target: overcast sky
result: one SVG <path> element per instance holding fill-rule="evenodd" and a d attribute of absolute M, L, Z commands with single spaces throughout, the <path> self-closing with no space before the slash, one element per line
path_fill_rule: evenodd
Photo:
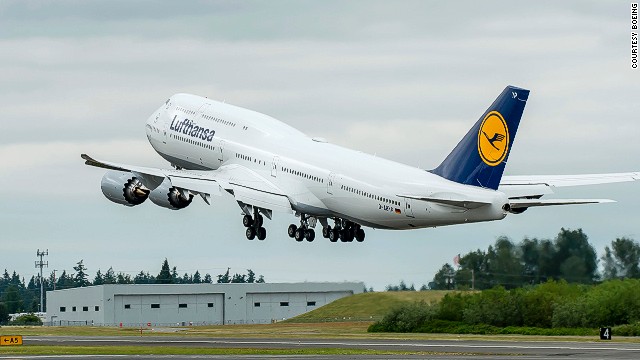
<path fill-rule="evenodd" d="M 82 258 L 92 278 L 98 269 L 138 273 L 141 269 L 157 275 L 164 257 L 182 273 L 245 272 L 249 267 L 271 282 L 360 280 L 378 290 L 401 280 L 419 286 L 430 281 L 436 271 L 457 254 L 488 247 L 499 236 L 553 238 L 561 228 L 583 228 L 599 253 L 616 237 L 630 236 L 639 241 L 640 183 L 560 189 L 554 196 L 610 198 L 619 201 L 615 204 L 534 209 L 499 222 L 407 231 L 368 230 L 366 243 L 332 243 L 319 237 L 314 243 L 297 243 L 286 235 L 286 226 L 295 221 L 292 215 L 277 214 L 267 225 L 267 241 L 246 241 L 239 208 L 231 197 L 216 198 L 212 207 L 198 200 L 182 211 L 172 211 L 147 203 L 132 209 L 109 202 L 99 190 L 103 170 L 84 166 L 79 154 L 85 152 L 102 159 L 147 166 L 168 166 L 145 141 L 144 120 L 173 93 L 186 92 L 220 100 L 271 115 L 312 136 L 323 136 L 331 142 L 430 170 L 439 164 L 507 84 L 532 90 L 505 173 L 515 175 L 640 171 L 639 71 L 630 69 L 630 3 L 626 1 L 539 1 L 535 2 L 323 1 L 6 1 L 0 2 L 0 229 L 0 267 L 18 271 L 27 280 L 35 274 L 36 249 L 49 248 L 49 269 L 70 270 Z"/>

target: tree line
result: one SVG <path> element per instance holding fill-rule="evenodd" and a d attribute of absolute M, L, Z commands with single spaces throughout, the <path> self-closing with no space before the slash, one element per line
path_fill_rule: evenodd
<path fill-rule="evenodd" d="M 615 239 L 610 245 L 605 247 L 604 254 L 598 259 L 595 249 L 588 241 L 588 237 L 582 229 L 570 230 L 562 228 L 554 240 L 549 239 L 527 238 L 516 244 L 507 237 L 501 237 L 485 251 L 479 249 L 460 256 L 457 268 L 446 262 L 436 274 L 430 284 L 429 289 L 476 289 L 481 290 L 501 286 L 507 289 L 511 289 L 534 284 L 539 284 L 553 279 L 557 280 L 562 279 L 570 283 L 592 284 L 603 280 L 633 278 L 640 279 L 640 243 L 625 237 Z M 602 261 L 603 271 L 598 270 L 598 260 Z"/>
<path fill-rule="evenodd" d="M 500 286 L 487 290 L 471 292 L 449 292 L 440 302 L 429 304 L 424 302 L 409 304 L 395 308 L 380 321 L 372 325 L 368 330 L 374 332 L 405 332 L 507 334 L 564 335 L 596 335 L 599 327 L 614 326 L 613 333 L 619 335 L 636 336 L 640 335 L 640 280 L 636 279 L 615 279 L 605 281 L 596 285 L 570 284 L 563 280 L 558 281 L 550 280 L 542 284 L 508 290 Z"/>
<path fill-rule="evenodd" d="M 231 274 L 229 267 L 225 272 L 214 277 L 207 273 L 203 275 L 198 271 L 192 274 L 186 273 L 179 275 L 175 265 L 172 269 L 165 258 L 158 275 L 153 275 L 146 271 L 141 271 L 134 276 L 121 272 L 116 273 L 111 266 L 104 274 L 99 268 L 92 280 L 89 276 L 88 271 L 82 259 L 73 268 L 74 272 L 68 274 L 65 270 L 57 276 L 53 271 L 48 278 L 43 278 L 44 298 L 44 304 L 46 310 L 46 291 L 107 284 L 189 284 L 212 283 L 265 283 L 263 275 L 258 275 L 252 270 L 248 268 L 246 274 L 237 273 Z M 27 282 L 15 271 L 11 274 L 5 269 L 3 274 L 0 278 L 0 324 L 7 322 L 8 314 L 26 312 L 39 312 L 40 292 L 40 275 L 35 275 Z"/>

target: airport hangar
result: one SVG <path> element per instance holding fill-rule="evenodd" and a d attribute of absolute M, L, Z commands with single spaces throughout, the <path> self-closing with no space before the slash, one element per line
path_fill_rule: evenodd
<path fill-rule="evenodd" d="M 340 298 L 363 292 L 364 284 L 360 282 L 344 282 L 340 283 L 239 283 L 217 284 L 110 284 L 60 290 L 47 291 L 47 321 L 52 325 L 141 326 L 210 325 L 233 324 L 264 324 L 293 317 L 327 304 Z"/>

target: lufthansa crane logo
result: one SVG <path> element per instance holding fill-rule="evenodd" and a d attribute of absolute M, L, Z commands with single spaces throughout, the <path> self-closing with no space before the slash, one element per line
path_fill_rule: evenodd
<path fill-rule="evenodd" d="M 490 111 L 485 117 L 480 127 L 478 135 L 478 152 L 484 163 L 490 166 L 497 166 L 504 160 L 508 151 L 509 139 L 509 133 L 507 125 L 502 115 L 496 111 Z"/>

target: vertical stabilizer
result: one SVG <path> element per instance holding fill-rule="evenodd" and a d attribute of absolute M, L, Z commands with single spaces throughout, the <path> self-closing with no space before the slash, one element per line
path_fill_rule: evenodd
<path fill-rule="evenodd" d="M 458 183 L 486 188 L 497 189 L 499 185 L 518 127 L 530 91 L 508 85 L 504 90 L 485 112 L 466 135 L 440 165 L 431 172 L 435 174 Z"/>

